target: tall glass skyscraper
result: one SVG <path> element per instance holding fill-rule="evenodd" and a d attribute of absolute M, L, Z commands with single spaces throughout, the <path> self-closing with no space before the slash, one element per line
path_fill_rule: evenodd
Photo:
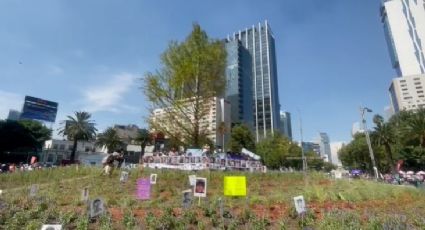
<path fill-rule="evenodd" d="M 251 67 L 252 91 L 253 102 L 252 103 L 253 123 L 255 134 L 257 141 L 265 137 L 269 134 L 273 134 L 275 131 L 280 129 L 280 107 L 278 95 L 278 84 L 275 48 L 275 40 L 271 29 L 266 20 L 264 24 L 259 23 L 258 26 L 253 26 L 237 32 L 227 38 L 227 42 L 237 41 L 250 53 Z M 241 60 L 244 64 L 246 60 L 243 56 Z"/>
<path fill-rule="evenodd" d="M 226 87 L 225 96 L 226 100 L 230 102 L 231 108 L 231 121 L 232 125 L 244 123 L 253 130 L 252 101 L 252 79 L 251 74 L 252 64 L 251 57 L 248 51 L 244 48 L 239 40 L 234 40 L 232 41 L 227 41 L 225 44 L 227 54 L 226 67 Z"/>

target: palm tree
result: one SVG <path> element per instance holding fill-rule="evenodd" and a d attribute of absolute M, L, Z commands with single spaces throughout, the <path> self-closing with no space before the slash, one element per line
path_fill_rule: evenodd
<path fill-rule="evenodd" d="M 106 146 L 106 147 L 108 150 L 108 152 L 112 152 L 123 146 L 123 143 L 120 138 L 116 130 L 111 127 L 108 127 L 103 133 L 99 134 L 97 139 L 96 144 L 99 146 Z"/>
<path fill-rule="evenodd" d="M 418 140 L 421 147 L 425 148 L 425 109 L 419 109 L 415 112 L 410 114 L 412 115 L 406 120 L 406 121 L 404 129 L 405 136 L 411 138 L 409 139 L 414 139 Z"/>
<path fill-rule="evenodd" d="M 396 143 L 396 136 L 395 132 L 393 128 L 389 123 L 385 123 L 383 117 L 379 115 L 375 115 L 373 118 L 373 121 L 376 125 L 374 135 L 376 139 L 378 145 L 384 146 L 390 165 L 392 171 L 394 171 L 394 162 L 393 157 L 392 150 L 391 146 Z"/>
<path fill-rule="evenodd" d="M 139 158 L 139 163 L 141 163 L 145 152 L 145 147 L 150 143 L 152 139 L 151 135 L 147 129 L 141 129 L 138 134 L 138 135 L 135 140 L 136 141 L 140 144 L 141 148 L 141 152 Z"/>
<path fill-rule="evenodd" d="M 87 112 L 82 111 L 78 112 L 78 111 L 74 113 L 75 117 L 67 116 L 68 119 L 62 122 L 63 127 L 59 130 L 59 134 L 62 134 L 63 136 L 67 136 L 68 140 L 73 140 L 73 146 L 70 158 L 70 161 L 73 162 L 75 161 L 75 155 L 77 147 L 78 140 L 85 140 L 85 141 L 89 140 L 94 139 L 97 129 L 95 128 L 95 124 L 91 119 L 91 114 Z"/>

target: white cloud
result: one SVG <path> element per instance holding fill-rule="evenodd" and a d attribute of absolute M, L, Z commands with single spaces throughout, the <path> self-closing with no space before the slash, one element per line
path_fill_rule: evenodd
<path fill-rule="evenodd" d="M 135 75 L 128 73 L 123 73 L 121 74 L 115 75 L 109 80 L 100 85 L 95 86 L 87 89 L 83 92 L 84 100 L 84 110 L 90 112 L 94 112 L 107 111 L 117 113 L 130 112 L 134 112 L 139 111 L 137 107 L 129 105 L 123 103 L 123 96 L 130 90 L 134 83 L 137 77 Z"/>
<path fill-rule="evenodd" d="M 0 119 L 6 119 L 8 115 L 10 109 L 19 110 L 19 112 L 22 108 L 24 101 L 24 96 L 17 94 L 4 91 L 0 90 Z"/>

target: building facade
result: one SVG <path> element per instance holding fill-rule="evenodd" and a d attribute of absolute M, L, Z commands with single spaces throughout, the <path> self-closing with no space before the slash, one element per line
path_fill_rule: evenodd
<path fill-rule="evenodd" d="M 291 114 L 288 112 L 282 112 L 281 110 L 280 115 L 280 132 L 290 140 L 292 141 L 292 131 L 291 118 Z"/>
<path fill-rule="evenodd" d="M 273 134 L 275 130 L 280 130 L 280 115 L 279 117 L 280 105 L 278 95 L 278 86 L 277 67 L 275 51 L 275 39 L 270 27 L 266 21 L 264 24 L 259 23 L 258 26 L 253 26 L 244 30 L 240 30 L 227 38 L 226 42 L 239 41 L 242 46 L 249 52 L 251 63 L 252 93 L 253 99 L 253 117 L 254 131 L 257 141 L 265 137 L 269 134 Z M 241 61 L 245 63 L 245 59 Z"/>
<path fill-rule="evenodd" d="M 201 120 L 199 125 L 201 132 L 206 133 L 207 137 L 218 147 L 223 147 L 225 143 L 229 140 L 230 135 L 231 123 L 231 118 L 230 114 L 231 108 L 230 102 L 222 98 L 217 97 L 213 97 L 203 102 L 206 107 L 208 111 L 206 115 Z M 179 126 L 176 126 L 174 122 L 168 119 L 168 112 L 173 109 L 169 109 L 160 108 L 154 110 L 151 116 L 151 122 L 170 132 L 177 133 L 182 133 Z M 185 105 L 183 110 L 194 110 L 190 108 L 192 104 L 189 100 L 186 106 Z M 186 122 L 181 119 L 183 118 L 176 117 L 175 119 L 182 123 Z M 169 138 L 166 134 L 165 139 Z M 157 131 L 156 129 L 151 131 Z"/>
<path fill-rule="evenodd" d="M 392 83 L 390 87 L 391 102 L 394 109 L 394 111 L 409 110 L 414 110 L 420 108 L 425 108 L 425 96 L 424 92 L 425 84 L 425 74 L 420 75 L 411 75 L 393 79 Z"/>
<path fill-rule="evenodd" d="M 17 121 L 21 118 L 20 117 L 21 112 L 17 110 L 14 110 L 10 109 L 8 115 L 7 120 L 16 121 Z"/>
<path fill-rule="evenodd" d="M 423 106 L 423 83 L 422 79 L 425 75 L 425 44 L 422 43 L 425 41 L 425 2 L 422 0 L 384 0 L 381 9 L 381 18 L 393 68 L 396 70 L 397 78 L 393 79 L 389 88 L 391 102 L 393 112 L 398 112 L 402 110 L 414 110 Z"/>
<path fill-rule="evenodd" d="M 226 67 L 226 85 L 225 96 L 226 100 L 230 102 L 231 106 L 231 120 L 232 126 L 239 123 L 244 123 L 253 130 L 253 124 L 252 107 L 253 103 L 252 88 L 252 79 L 251 75 L 252 63 L 251 57 L 249 53 L 241 43 L 239 40 L 234 40 L 230 41 L 226 41 L 225 46 L 227 54 Z"/>
<path fill-rule="evenodd" d="M 332 156 L 330 144 L 330 140 L 328 134 L 323 132 L 320 132 L 319 135 L 320 154 L 320 155 L 325 161 L 329 162 L 330 159 L 332 159 Z"/>
<path fill-rule="evenodd" d="M 302 147 L 304 152 L 309 152 L 311 151 L 315 153 L 320 156 L 320 145 L 318 143 L 314 142 L 302 142 Z"/>
<path fill-rule="evenodd" d="M 425 74 L 425 59 L 424 55 L 425 51 L 425 44 L 421 44 L 425 41 L 425 4 L 423 0 L 385 0 L 381 9 L 381 17 L 387 41 L 393 68 L 395 68 L 398 76 L 405 76 L 421 74 Z"/>

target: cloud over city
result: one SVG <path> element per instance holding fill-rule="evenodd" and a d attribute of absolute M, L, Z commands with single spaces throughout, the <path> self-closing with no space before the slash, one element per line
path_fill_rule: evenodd
<path fill-rule="evenodd" d="M 129 73 L 119 73 L 121 74 L 114 75 L 102 83 L 98 85 L 86 88 L 83 92 L 84 104 L 83 109 L 87 111 L 94 113 L 95 112 L 102 112 L 125 113 L 133 113 L 138 111 L 137 107 L 123 103 L 125 94 L 130 91 L 131 87 L 134 86 L 134 82 L 137 78 L 136 75 Z"/>

